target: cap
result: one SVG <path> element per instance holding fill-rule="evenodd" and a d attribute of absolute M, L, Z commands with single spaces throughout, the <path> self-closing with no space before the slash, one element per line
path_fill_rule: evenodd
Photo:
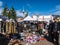
<path fill-rule="evenodd" d="M 57 17 L 54 17 L 53 20 L 57 19 Z"/>

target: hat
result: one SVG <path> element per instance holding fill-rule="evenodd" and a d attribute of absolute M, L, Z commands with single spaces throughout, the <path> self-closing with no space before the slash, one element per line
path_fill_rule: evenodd
<path fill-rule="evenodd" d="M 35 34 L 35 32 L 32 33 Z"/>
<path fill-rule="evenodd" d="M 58 20 L 60 19 L 58 18 L 57 18 Z"/>
<path fill-rule="evenodd" d="M 54 17 L 53 20 L 57 19 L 57 17 Z"/>

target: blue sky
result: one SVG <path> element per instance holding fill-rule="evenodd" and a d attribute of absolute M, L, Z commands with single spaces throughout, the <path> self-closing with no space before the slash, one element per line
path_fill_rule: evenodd
<path fill-rule="evenodd" d="M 3 8 L 5 5 L 6 3 L 8 7 L 10 10 L 11 6 L 15 6 L 14 7 L 17 13 L 17 15 L 19 15 L 23 9 L 23 6 L 25 11 L 27 10 L 28 11 L 30 15 L 35 14 L 45 15 L 56 14 L 60 14 L 60 0 L 0 0 L 0 14 L 2 12 Z M 21 15 L 22 15 L 22 14 L 21 13 Z"/>

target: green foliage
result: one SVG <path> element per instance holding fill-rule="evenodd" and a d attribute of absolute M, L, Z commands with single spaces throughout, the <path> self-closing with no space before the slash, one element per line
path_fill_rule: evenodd
<path fill-rule="evenodd" d="M 9 17 L 15 20 L 16 20 L 16 13 L 13 7 L 12 7 L 9 12 L 10 12 L 10 14 L 11 16 Z"/>
<path fill-rule="evenodd" d="M 3 16 L 8 16 L 8 10 L 7 6 L 5 6 L 2 13 Z"/>
<path fill-rule="evenodd" d="M 40 29 L 38 30 L 39 34 L 42 34 L 42 29 Z"/>
<path fill-rule="evenodd" d="M 11 14 L 9 10 L 8 16 L 9 20 L 11 18 Z"/>
<path fill-rule="evenodd" d="M 16 13 L 14 8 L 12 7 L 9 11 L 7 7 L 8 6 L 5 6 L 2 13 L 4 17 L 5 16 L 6 16 L 10 19 L 11 18 L 15 20 L 16 20 Z"/>

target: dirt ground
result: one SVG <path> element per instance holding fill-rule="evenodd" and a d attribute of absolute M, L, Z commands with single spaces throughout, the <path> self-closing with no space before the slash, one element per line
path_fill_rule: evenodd
<path fill-rule="evenodd" d="M 50 42 L 46 40 L 42 40 L 41 41 L 34 44 L 30 44 L 30 45 L 55 45 Z M 27 45 L 24 42 L 21 42 L 22 45 Z M 60 43 L 60 38 L 59 38 L 59 43 Z M 60 36 L 59 36 L 60 37 Z"/>
<path fill-rule="evenodd" d="M 52 43 L 45 40 L 43 41 L 41 41 L 34 44 L 29 44 L 32 45 L 54 45 Z M 25 43 L 22 44 L 25 45 Z"/>
<path fill-rule="evenodd" d="M 32 45 L 55 45 L 50 42 L 46 40 L 43 41 L 41 41 L 34 44 L 29 44 Z M 60 35 L 59 37 L 59 44 L 60 42 Z M 24 43 L 24 45 L 25 45 L 25 44 Z"/>
<path fill-rule="evenodd" d="M 31 44 L 34 45 L 54 45 L 52 43 L 46 40 L 42 41 L 41 41 L 35 44 Z M 59 44 L 60 42 L 60 35 L 59 37 Z"/>

